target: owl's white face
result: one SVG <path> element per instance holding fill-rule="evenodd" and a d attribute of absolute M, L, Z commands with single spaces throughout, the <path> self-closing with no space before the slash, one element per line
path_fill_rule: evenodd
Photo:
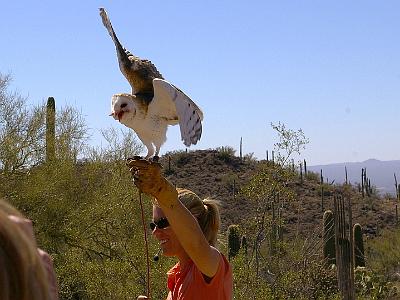
<path fill-rule="evenodd" d="M 112 116 L 116 121 L 117 119 L 120 123 L 123 119 L 129 112 L 131 116 L 136 114 L 136 109 L 135 104 L 130 95 L 126 94 L 115 94 L 117 95 L 113 95 L 111 103 L 111 112 L 110 116 Z"/>

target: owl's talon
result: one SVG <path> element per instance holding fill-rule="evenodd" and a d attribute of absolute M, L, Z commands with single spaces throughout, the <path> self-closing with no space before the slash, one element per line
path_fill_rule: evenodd
<path fill-rule="evenodd" d="M 155 162 L 159 162 L 159 156 L 155 155 L 154 157 L 153 155 L 152 161 Z"/>
<path fill-rule="evenodd" d="M 143 160 L 143 157 L 139 156 L 132 156 L 134 157 L 130 157 L 126 159 L 126 163 L 129 167 L 131 163 L 135 161 L 142 160 Z"/>

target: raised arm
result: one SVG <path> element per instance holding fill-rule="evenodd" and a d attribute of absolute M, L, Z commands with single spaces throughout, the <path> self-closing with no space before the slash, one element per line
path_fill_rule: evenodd
<path fill-rule="evenodd" d="M 194 263 L 201 272 L 208 277 L 212 278 L 217 273 L 220 256 L 218 250 L 210 246 L 201 229 L 195 217 L 190 212 L 178 199 L 178 194 L 174 186 L 161 175 L 161 167 L 159 163 L 142 160 L 132 160 L 128 160 L 128 165 L 134 176 L 134 183 L 140 190 L 147 194 L 151 195 L 156 198 L 160 207 L 163 211 L 183 248 Z"/>

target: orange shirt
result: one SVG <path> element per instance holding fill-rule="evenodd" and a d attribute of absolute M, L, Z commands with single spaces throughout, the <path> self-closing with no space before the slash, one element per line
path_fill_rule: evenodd
<path fill-rule="evenodd" d="M 183 269 L 181 271 L 179 262 L 167 272 L 168 278 L 167 284 L 170 291 L 166 300 L 201 300 L 205 299 L 210 300 L 232 300 L 232 269 L 229 263 L 222 253 L 220 256 L 219 266 L 216 274 L 209 283 L 206 282 L 202 274 L 192 261 Z"/>

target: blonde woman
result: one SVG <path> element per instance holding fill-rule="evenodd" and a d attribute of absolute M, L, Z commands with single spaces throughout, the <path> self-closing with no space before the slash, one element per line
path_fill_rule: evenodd
<path fill-rule="evenodd" d="M 0 198 L 0 299 L 5 300 L 51 300 L 58 299 L 57 290 L 56 278 L 51 258 L 47 253 L 37 248 L 36 241 L 31 221 L 27 219 L 17 210 Z"/>
<path fill-rule="evenodd" d="M 127 162 L 134 177 L 134 183 L 143 192 L 153 196 L 156 200 L 153 209 L 153 221 L 150 225 L 154 237 L 159 241 L 163 256 L 176 256 L 179 262 L 169 270 L 167 281 L 168 293 L 167 300 L 208 299 L 224 300 L 232 298 L 232 269 L 224 255 L 215 248 L 216 241 L 220 223 L 220 217 L 217 203 L 212 200 L 202 200 L 193 192 L 183 189 L 177 189 L 160 174 L 161 166 L 157 163 L 139 159 L 132 159 Z M 144 295 L 137 299 L 147 299 Z"/>

